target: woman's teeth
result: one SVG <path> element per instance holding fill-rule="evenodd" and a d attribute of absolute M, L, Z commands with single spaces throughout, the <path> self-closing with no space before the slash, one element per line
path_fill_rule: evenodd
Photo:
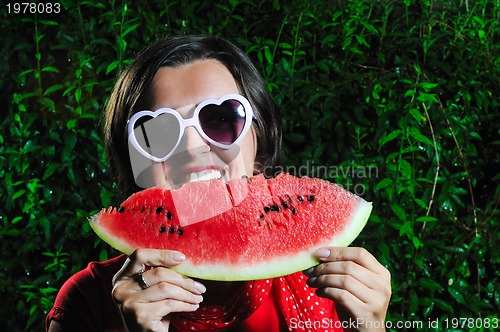
<path fill-rule="evenodd" d="M 201 181 L 214 179 L 218 179 L 222 178 L 223 175 L 221 171 L 213 169 L 206 169 L 208 170 L 203 170 L 199 172 L 196 172 L 190 173 L 182 177 L 180 177 L 174 180 L 174 185 L 179 186 L 185 183 Z"/>
<path fill-rule="evenodd" d="M 216 179 L 220 179 L 222 176 L 221 172 L 217 170 L 211 169 L 207 170 L 204 170 L 199 172 L 193 173 L 188 174 L 187 179 L 188 177 L 188 182 L 193 182 L 207 180 Z"/>

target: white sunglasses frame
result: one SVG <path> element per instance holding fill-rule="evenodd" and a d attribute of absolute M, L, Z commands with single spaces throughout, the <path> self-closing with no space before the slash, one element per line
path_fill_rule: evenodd
<path fill-rule="evenodd" d="M 192 126 L 196 129 L 200 136 L 210 144 L 223 149 L 228 149 L 239 143 L 247 133 L 250 128 L 252 121 L 255 117 L 253 110 L 249 102 L 244 96 L 237 94 L 228 94 L 216 99 L 211 99 L 205 100 L 196 106 L 192 117 L 185 119 L 174 109 L 170 108 L 161 108 L 153 112 L 148 110 L 141 111 L 135 114 L 128 120 L 127 125 L 128 138 L 135 149 L 146 158 L 159 163 L 163 162 L 169 158 L 177 148 L 182 138 L 187 127 Z M 228 100 L 236 100 L 245 108 L 245 122 L 242 130 L 240 134 L 234 142 L 230 144 L 223 144 L 216 141 L 207 136 L 203 130 L 199 121 L 199 113 L 207 105 L 219 105 Z M 137 120 L 144 116 L 155 118 L 163 114 L 171 114 L 176 117 L 179 123 L 179 135 L 177 141 L 172 149 L 165 157 L 159 158 L 150 154 L 141 147 L 137 141 L 134 130 L 134 127 Z"/>

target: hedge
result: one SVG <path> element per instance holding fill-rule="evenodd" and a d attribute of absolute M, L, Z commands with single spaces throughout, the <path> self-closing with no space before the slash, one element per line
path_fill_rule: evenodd
<path fill-rule="evenodd" d="M 500 317 L 500 286 L 499 229 L 500 180 L 499 43 L 500 2 L 492 0 L 462 1 L 351 1 L 260 1 L 242 0 L 220 1 L 112 1 L 100 2 L 67 0 L 53 6 L 24 7 L 4 4 L 0 17 L 3 39 L 0 51 L 0 86 L 2 113 L 0 120 L 1 242 L 0 295 L 8 304 L 0 308 L 5 330 L 41 330 L 59 288 L 67 278 L 93 260 L 102 260 L 117 254 L 92 233 L 86 219 L 102 207 L 116 202 L 116 192 L 108 171 L 102 145 L 101 113 L 117 75 L 147 43 L 169 34 L 200 33 L 223 36 L 244 48 L 260 69 L 283 114 L 285 166 L 336 182 L 374 203 L 374 210 L 366 229 L 354 244 L 368 248 L 391 272 L 393 292 L 386 323 L 390 330 L 493 330 Z"/>

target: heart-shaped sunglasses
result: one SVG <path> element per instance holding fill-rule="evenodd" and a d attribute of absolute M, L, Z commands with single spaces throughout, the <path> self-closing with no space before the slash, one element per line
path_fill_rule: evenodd
<path fill-rule="evenodd" d="M 162 108 L 153 112 L 148 110 L 141 111 L 133 115 L 128 122 L 128 137 L 135 149 L 145 157 L 156 162 L 163 162 L 171 156 L 179 144 L 184 133 L 185 128 L 189 126 L 195 127 L 199 134 L 210 144 L 223 149 L 228 149 L 240 142 L 250 128 L 254 114 L 249 102 L 246 98 L 238 94 L 227 94 L 218 99 L 212 99 L 206 100 L 197 105 L 191 118 L 183 119 L 178 112 L 169 108 Z"/>

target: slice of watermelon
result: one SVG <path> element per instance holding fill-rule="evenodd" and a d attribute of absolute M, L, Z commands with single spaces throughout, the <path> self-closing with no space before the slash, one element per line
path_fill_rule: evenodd
<path fill-rule="evenodd" d="M 159 186 L 135 193 L 123 202 L 120 207 L 103 210 L 91 218 L 90 225 L 101 238 L 119 251 L 130 254 L 137 248 L 149 248 L 177 250 L 187 255 L 184 263 L 172 268 L 182 274 L 202 279 L 228 281 L 265 279 L 289 274 L 306 269 L 319 263 L 314 257 L 314 251 L 321 246 L 347 246 L 357 237 L 366 223 L 373 206 L 361 198 L 328 181 L 305 177 L 299 178 L 286 174 L 281 174 L 275 178 L 267 179 L 260 175 L 247 179 L 232 180 L 227 184 L 220 180 L 201 181 L 186 184 L 179 189 L 167 190 Z"/>

